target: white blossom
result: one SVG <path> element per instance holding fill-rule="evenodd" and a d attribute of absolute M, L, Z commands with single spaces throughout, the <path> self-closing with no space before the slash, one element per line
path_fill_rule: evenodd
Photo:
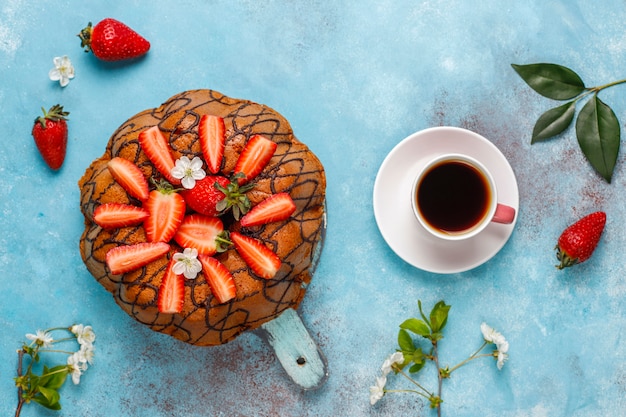
<path fill-rule="evenodd" d="M 41 330 L 37 330 L 35 334 L 26 334 L 26 338 L 32 341 L 37 345 L 41 347 L 46 348 L 50 347 L 53 341 L 53 338 L 50 333 Z"/>
<path fill-rule="evenodd" d="M 497 365 L 498 369 L 502 369 L 504 363 L 508 358 L 508 354 L 509 344 L 503 335 L 489 326 L 488 326 L 484 321 L 481 325 L 481 331 L 485 340 L 485 341 L 496 344 L 496 350 L 494 353 L 494 355 L 497 360 Z"/>
<path fill-rule="evenodd" d="M 199 260 L 197 259 L 198 253 L 197 249 L 193 248 L 185 248 L 183 253 L 178 252 L 173 255 L 173 259 L 176 261 L 173 267 L 173 272 L 178 275 L 182 274 L 188 279 L 195 279 L 198 273 L 202 270 L 202 266 Z"/>
<path fill-rule="evenodd" d="M 53 59 L 54 67 L 49 72 L 49 76 L 50 80 L 55 81 L 59 81 L 61 87 L 64 87 L 68 85 L 70 80 L 74 78 L 74 69 L 70 60 L 69 57 L 65 55 L 61 57 L 56 57 Z"/>
<path fill-rule="evenodd" d="M 395 352 L 386 359 L 383 363 L 381 370 L 383 374 L 383 376 L 387 376 L 392 370 L 393 365 L 400 364 L 404 363 L 404 357 L 402 353 L 403 352 Z"/>
<path fill-rule="evenodd" d="M 82 362 L 80 356 L 78 352 L 69 356 L 67 360 L 67 364 L 74 384 L 77 385 L 79 384 L 81 375 L 87 368 L 87 364 L 84 362 Z"/>
<path fill-rule="evenodd" d="M 376 383 L 374 386 L 370 386 L 370 404 L 373 405 L 378 401 L 383 398 L 385 393 L 384 389 L 387 380 L 385 376 L 381 376 L 376 378 Z"/>
<path fill-rule="evenodd" d="M 187 156 L 183 156 L 175 161 L 175 167 L 171 169 L 171 174 L 175 179 L 180 179 L 183 187 L 187 189 L 191 189 L 195 187 L 196 181 L 205 178 L 206 174 L 202 167 L 203 163 L 201 159 L 197 156 L 190 160 Z"/>
<path fill-rule="evenodd" d="M 81 324 L 76 324 L 78 325 L 73 325 L 70 329 L 72 333 L 76 335 L 78 343 L 82 346 L 83 345 L 87 345 L 91 346 L 95 340 L 96 336 L 93 331 L 91 326 L 85 326 Z"/>

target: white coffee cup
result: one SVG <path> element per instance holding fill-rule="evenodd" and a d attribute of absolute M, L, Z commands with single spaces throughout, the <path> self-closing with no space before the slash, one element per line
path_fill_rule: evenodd
<path fill-rule="evenodd" d="M 459 240 L 471 238 L 482 232 L 491 222 L 509 224 L 513 222 L 516 212 L 514 208 L 498 203 L 497 188 L 491 173 L 482 163 L 467 155 L 456 153 L 448 153 L 434 158 L 424 165 L 416 177 L 411 193 L 411 198 L 413 211 L 420 224 L 433 236 L 448 240 Z"/>

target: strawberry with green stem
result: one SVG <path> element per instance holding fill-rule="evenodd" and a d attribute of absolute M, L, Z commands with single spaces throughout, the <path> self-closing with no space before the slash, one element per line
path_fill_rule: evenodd
<path fill-rule="evenodd" d="M 135 31 L 120 21 L 110 18 L 105 18 L 93 27 L 91 22 L 77 35 L 81 40 L 81 45 L 87 53 L 90 51 L 98 58 L 105 61 L 117 61 L 136 58 L 147 53 L 150 48 L 150 43 Z"/>
<path fill-rule="evenodd" d="M 249 191 L 255 186 L 251 183 L 240 186 L 238 182 L 242 174 L 234 176 L 232 180 L 220 175 L 209 175 L 202 179 L 197 181 L 193 188 L 181 191 L 189 208 L 199 213 L 209 216 L 219 216 L 232 210 L 233 217 L 237 220 L 250 209 L 250 202 L 246 194 Z"/>
<path fill-rule="evenodd" d="M 36 118 L 32 130 L 32 135 L 39 151 L 47 165 L 54 170 L 58 170 L 63 164 L 66 154 L 68 134 L 68 129 L 66 120 L 69 113 L 63 110 L 63 106 L 56 104 L 47 111 L 42 107 L 43 116 Z"/>
<path fill-rule="evenodd" d="M 565 229 L 560 236 L 556 248 L 556 255 L 560 263 L 556 268 L 563 269 L 585 261 L 590 258 L 598 244 L 606 222 L 606 214 L 601 211 L 589 214 Z"/>
<path fill-rule="evenodd" d="M 144 203 L 144 207 L 149 214 L 148 218 L 144 221 L 144 227 L 147 239 L 151 242 L 169 242 L 175 235 L 184 218 L 186 207 L 185 201 L 173 186 L 165 181 L 157 182 L 157 188 L 150 192 L 148 200 Z"/>

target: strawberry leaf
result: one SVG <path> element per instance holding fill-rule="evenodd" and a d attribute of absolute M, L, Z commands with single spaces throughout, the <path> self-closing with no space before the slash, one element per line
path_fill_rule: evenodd
<path fill-rule="evenodd" d="M 612 175 L 618 155 L 620 143 L 620 128 L 618 119 L 612 109 L 607 105 L 595 94 L 585 105 L 578 116 L 576 123 L 576 133 L 580 148 L 587 159 L 598 173 L 610 184 Z"/>
<path fill-rule="evenodd" d="M 532 135 L 531 144 L 551 138 L 563 132 L 572 123 L 575 113 L 576 105 L 576 101 L 571 101 L 563 105 L 551 109 L 542 114 L 537 121 L 534 127 Z"/>
<path fill-rule="evenodd" d="M 536 64 L 520 65 L 512 64 L 513 68 L 522 79 L 535 91 L 545 97 L 556 100 L 569 100 L 581 94 L 585 89 L 584 83 L 578 74 L 566 67 L 556 64 L 538 63 Z"/>

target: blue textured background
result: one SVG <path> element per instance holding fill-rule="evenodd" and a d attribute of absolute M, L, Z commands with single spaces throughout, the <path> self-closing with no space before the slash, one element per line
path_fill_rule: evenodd
<path fill-rule="evenodd" d="M 530 134 L 537 116 L 555 104 L 528 89 L 510 67 L 511 63 L 554 62 L 575 69 L 590 86 L 626 77 L 626 8 L 623 1 L 528 0 L 523 2 L 442 0 L 333 2 L 319 1 L 72 1 L 4 0 L 0 6 L 0 88 L 2 145 L 0 153 L 0 415 L 12 415 L 15 405 L 16 351 L 28 331 L 78 322 L 93 325 L 97 335 L 97 361 L 76 387 L 70 383 L 62 389 L 63 412 L 48 412 L 35 405 L 25 406 L 22 416 L 362 416 L 435 415 L 419 398 L 407 394 L 389 395 L 371 408 L 368 394 L 383 360 L 396 348 L 397 325 L 415 312 L 418 297 L 429 308 L 442 297 L 452 308 L 441 351 L 443 364 L 455 364 L 481 343 L 480 324 L 484 320 L 501 331 L 510 342 L 510 359 L 500 373 L 491 361 L 482 360 L 458 371 L 444 386 L 444 416 L 619 416 L 626 407 L 626 345 L 623 341 L 626 288 L 624 277 L 626 166 L 621 153 L 612 185 L 604 183 L 581 156 L 572 130 L 556 141 L 530 146 Z M 188 346 L 142 327 L 117 308 L 109 294 L 88 275 L 77 250 L 83 220 L 79 210 L 77 181 L 92 160 L 102 154 L 109 136 L 128 116 L 157 105 L 179 91 L 209 87 L 231 96 L 265 103 L 287 116 L 297 136 L 319 156 L 327 169 L 329 226 L 322 261 L 301 308 L 302 317 L 327 357 L 331 376 L 318 391 L 302 392 L 291 383 L 268 347 L 252 333 L 222 347 L 206 349 Z M 401 140 L 416 130 L 439 125 L 467 127 L 492 140 L 509 160 L 517 176 L 520 192 L 519 220 L 510 241 L 495 258 L 473 271 L 451 275 L 429 274 L 408 266 L 387 247 L 375 225 L 371 198 L 374 179 L 384 156 Z M 122 64 L 104 64 L 81 51 L 76 34 L 89 22 L 106 17 L 121 19 L 151 41 L 152 49 L 143 60 Z M 608 212 L 607 228 L 592 260 L 566 271 L 556 271 L 553 247 L 563 227 L 598 208 Z M 54 174 L 41 162 L 29 132 L 39 109 L 59 102 L 71 112 L 68 154 L 62 171 Z M 69 54 L 77 76 L 64 90 L 46 77 L 54 56 Z M 622 121 L 626 120 L 624 86 L 601 93 Z M 425 385 L 435 386 L 432 373 L 420 378 Z"/>

